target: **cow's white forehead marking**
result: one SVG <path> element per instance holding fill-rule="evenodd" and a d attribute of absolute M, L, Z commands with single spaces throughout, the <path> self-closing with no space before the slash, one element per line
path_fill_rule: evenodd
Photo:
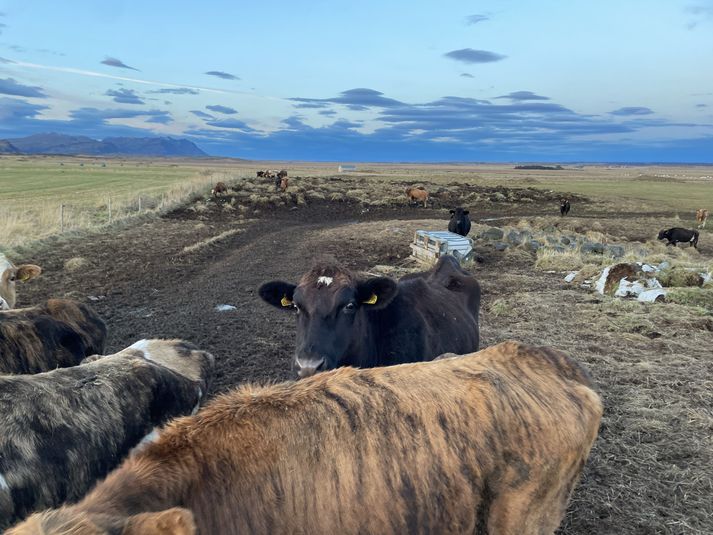
<path fill-rule="evenodd" d="M 9 490 L 9 486 L 6 480 L 2 474 L 0 474 L 0 490 Z"/>
<path fill-rule="evenodd" d="M 138 350 L 143 352 L 144 356 L 147 360 L 153 360 L 151 354 L 149 350 L 149 340 L 145 339 L 136 342 L 129 347 L 129 349 L 133 349 Z"/>
<path fill-rule="evenodd" d="M 333 278 L 332 277 L 324 276 L 320 276 L 317 280 L 317 284 L 320 285 L 330 286 L 333 282 Z"/>

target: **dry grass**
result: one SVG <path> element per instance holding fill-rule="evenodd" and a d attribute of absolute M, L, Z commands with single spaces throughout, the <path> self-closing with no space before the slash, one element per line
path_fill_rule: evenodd
<path fill-rule="evenodd" d="M 80 257 L 74 257 L 69 259 L 64 262 L 64 269 L 67 271 L 76 271 L 86 266 L 88 262 L 86 258 Z"/>
<path fill-rule="evenodd" d="M 569 271 L 578 270 L 584 265 L 584 261 L 580 252 L 576 250 L 567 250 L 563 252 L 559 252 L 554 250 L 545 248 L 537 251 L 537 259 L 535 263 L 535 268 L 542 270 Z"/>
<path fill-rule="evenodd" d="M 228 230 L 219 234 L 205 239 L 185 247 L 181 250 L 181 254 L 192 254 L 226 239 L 246 231 L 244 228 L 237 228 L 235 229 Z"/>

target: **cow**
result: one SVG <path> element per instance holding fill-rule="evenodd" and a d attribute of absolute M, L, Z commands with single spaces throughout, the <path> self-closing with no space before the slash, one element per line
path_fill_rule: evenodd
<path fill-rule="evenodd" d="M 26 282 L 40 275 L 42 270 L 39 266 L 31 264 L 24 264 L 16 266 L 0 253 L 0 310 L 8 310 L 14 308 L 16 301 L 16 285 L 17 281 Z"/>
<path fill-rule="evenodd" d="M 702 208 L 696 210 L 696 221 L 699 223 L 698 228 L 704 228 L 709 214 L 709 210 L 707 209 L 702 209 Z"/>
<path fill-rule="evenodd" d="M 429 193 L 425 188 L 418 186 L 420 187 L 409 187 L 404 190 L 409 200 L 409 203 L 418 203 L 423 202 L 423 206 L 427 208 L 427 204 L 429 197 Z"/>
<path fill-rule="evenodd" d="M 280 181 L 280 191 L 285 193 L 288 187 L 289 181 L 288 177 L 282 177 Z"/>
<path fill-rule="evenodd" d="M 160 430 L 158 439 L 124 462 L 79 503 L 33 515 L 7 535 L 114 534 L 162 533 L 238 535 L 328 534 L 477 533 L 532 535 L 555 533 L 596 438 L 603 408 L 586 370 L 561 351 L 506 342 L 460 358 L 366 370 L 343 368 L 302 381 L 260 387 L 245 385 L 211 401 L 196 415 L 175 420 Z"/>
<path fill-rule="evenodd" d="M 218 182 L 213 188 L 211 191 L 211 195 L 215 197 L 219 196 L 217 195 L 223 193 L 227 193 L 227 187 L 224 182 Z"/>
<path fill-rule="evenodd" d="M 87 305 L 66 299 L 50 299 L 43 304 L 29 308 L 0 311 L 0 374 L 30 374 L 44 372 L 60 367 L 74 366 L 87 356 L 103 353 L 107 332 L 105 324 L 92 308 Z"/>
<path fill-rule="evenodd" d="M 280 179 L 285 178 L 289 175 L 288 174 L 287 170 L 283 169 L 277 173 L 277 175 Z"/>
<path fill-rule="evenodd" d="M 480 287 L 476 279 L 462 269 L 454 257 L 446 255 L 429 271 L 404 276 L 398 282 L 388 277 L 362 278 L 332 260 L 320 261 L 302 277 L 298 285 L 280 281 L 264 283 L 259 290 L 260 297 L 278 309 L 297 313 L 297 330 L 294 368 L 300 378 L 341 366 L 372 367 L 433 359 L 444 352 L 467 353 L 477 350 L 479 345 L 479 327 Z"/>
<path fill-rule="evenodd" d="M 106 476 L 146 436 L 173 417 L 189 414 L 197 409 L 212 382 L 214 363 L 213 356 L 182 340 L 142 340 L 113 355 L 89 357 L 82 365 L 34 375 L 0 376 L 0 475 L 0 530 L 34 511 L 57 506 L 68 500 L 75 501 L 84 496 L 97 480 Z"/>
<path fill-rule="evenodd" d="M 697 245 L 699 237 L 699 232 L 696 230 L 692 230 L 675 227 L 667 230 L 661 230 L 658 235 L 658 240 L 667 240 L 667 246 L 672 245 L 675 247 L 678 242 L 689 243 L 689 247 L 692 246 L 697 249 Z"/>
<path fill-rule="evenodd" d="M 257 171 L 256 174 L 257 178 L 263 178 L 265 175 L 265 171 L 263 170 L 259 171 Z"/>
<path fill-rule="evenodd" d="M 570 202 L 568 199 L 562 199 L 560 202 L 560 212 L 562 217 L 566 216 L 569 212 L 571 207 Z"/>
<path fill-rule="evenodd" d="M 448 226 L 448 231 L 466 237 L 471 229 L 471 222 L 469 216 L 469 211 L 459 207 L 454 209 L 450 210 L 451 217 Z"/>

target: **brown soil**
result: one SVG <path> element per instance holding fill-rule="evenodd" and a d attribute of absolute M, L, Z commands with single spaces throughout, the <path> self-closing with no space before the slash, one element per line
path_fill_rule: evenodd
<path fill-rule="evenodd" d="M 271 279 L 296 280 L 319 253 L 332 253 L 352 269 L 371 270 L 382 264 L 407 271 L 415 267 L 409 259 L 409 235 L 428 219 L 433 228 L 446 228 L 450 204 L 437 208 L 408 207 L 404 194 L 402 204 L 371 206 L 358 202 L 315 200 L 299 203 L 297 198 L 281 205 L 236 203 L 230 195 L 213 201 L 203 200 L 154 220 L 85 237 L 56 239 L 33 256 L 18 259 L 43 266 L 43 276 L 20 289 L 18 306 L 26 306 L 46 298 L 67 296 L 90 302 L 105 319 L 109 329 L 108 352 L 116 351 L 143 337 L 176 337 L 189 340 L 216 356 L 217 372 L 213 394 L 247 381 L 276 381 L 291 378 L 290 361 L 295 335 L 294 318 L 261 302 L 256 293 L 260 284 Z M 563 284 L 561 275 L 533 271 L 534 256 L 521 250 L 498 251 L 484 247 L 475 271 L 483 287 L 481 344 L 485 347 L 509 338 L 564 349 L 589 367 L 604 399 L 606 412 L 598 441 L 560 532 L 570 534 L 713 533 L 712 494 L 713 376 L 713 318 L 679 305 L 625 305 Z M 497 193 L 512 201 L 493 203 L 490 191 L 478 191 L 483 203 L 468 203 L 473 221 L 502 217 L 522 218 L 558 214 L 558 193 L 519 202 L 521 195 L 500 187 Z M 608 226 L 597 206 L 577 205 L 582 221 L 595 219 Z M 80 258 L 87 261 L 75 270 L 65 270 L 65 261 Z M 236 306 L 236 311 L 218 312 L 214 308 L 222 303 Z M 628 239 L 639 239 L 644 232 L 637 226 Z M 226 237 L 200 246 L 192 247 L 224 233 Z M 453 198 L 456 202 L 457 186 L 449 186 Z"/>

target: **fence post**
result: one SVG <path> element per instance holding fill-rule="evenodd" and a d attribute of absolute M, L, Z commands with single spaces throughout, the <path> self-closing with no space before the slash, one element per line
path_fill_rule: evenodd
<path fill-rule="evenodd" d="M 108 202 L 108 222 L 111 223 L 112 221 L 112 206 L 111 197 L 109 197 Z"/>
<path fill-rule="evenodd" d="M 60 232 L 63 233 L 64 231 L 64 205 L 62 202 L 60 205 Z"/>
<path fill-rule="evenodd" d="M 142 198 L 143 197 L 139 196 L 138 201 L 138 212 L 140 213 L 142 210 Z"/>

